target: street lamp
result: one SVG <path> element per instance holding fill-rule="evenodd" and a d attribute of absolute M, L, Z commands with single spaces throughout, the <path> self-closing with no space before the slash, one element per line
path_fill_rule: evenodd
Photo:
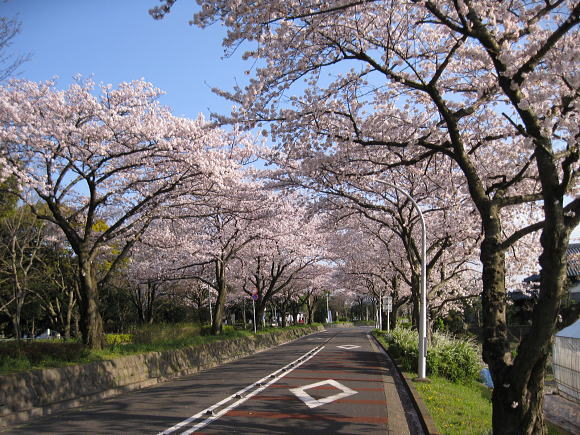
<path fill-rule="evenodd" d="M 426 330 L 427 324 L 426 317 L 427 309 L 426 286 L 426 227 L 422 211 L 412 196 L 404 190 L 397 186 L 385 180 L 374 178 L 373 181 L 384 184 L 396 190 L 407 197 L 412 203 L 419 215 L 421 223 L 422 229 L 421 258 L 420 304 L 419 335 L 418 349 L 419 353 L 418 362 L 418 379 L 426 379 L 426 359 L 427 345 Z"/>
<path fill-rule="evenodd" d="M 329 292 L 326 292 L 326 302 L 327 314 L 326 321 L 327 323 L 331 323 L 332 317 L 329 308 Z"/>

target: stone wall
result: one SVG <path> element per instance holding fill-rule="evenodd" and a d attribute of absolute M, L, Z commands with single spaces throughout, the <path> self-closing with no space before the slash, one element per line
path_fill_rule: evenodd
<path fill-rule="evenodd" d="M 122 357 L 111 360 L 60 368 L 37 370 L 14 374 L 0 376 L 0 428 L 26 421 L 32 417 L 50 414 L 58 410 L 77 406 L 110 397 L 129 391 L 149 386 L 174 378 L 217 366 L 290 341 L 322 329 L 322 327 L 305 328 L 299 329 L 282 329 L 270 333 L 230 340 L 218 341 L 204 345 L 169 351 L 157 352 Z"/>

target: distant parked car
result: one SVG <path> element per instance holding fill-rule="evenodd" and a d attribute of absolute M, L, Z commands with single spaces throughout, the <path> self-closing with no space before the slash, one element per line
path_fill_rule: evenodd
<path fill-rule="evenodd" d="M 46 331 L 39 335 L 34 338 L 39 339 L 59 339 L 61 338 L 61 334 L 56 331 L 49 329 L 46 330 Z"/>

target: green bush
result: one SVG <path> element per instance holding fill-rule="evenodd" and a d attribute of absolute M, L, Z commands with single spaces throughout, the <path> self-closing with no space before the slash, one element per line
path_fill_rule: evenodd
<path fill-rule="evenodd" d="M 395 358 L 404 371 L 417 371 L 418 349 L 418 337 L 417 332 L 409 329 L 401 328 L 396 328 L 387 333 L 379 332 L 385 339 L 388 345 L 388 351 L 392 358 Z"/>
<path fill-rule="evenodd" d="M 32 368 L 32 365 L 28 359 L 24 358 L 17 358 L 6 355 L 0 355 L 0 372 L 4 373 L 8 373 L 28 370 Z"/>
<path fill-rule="evenodd" d="M 435 333 L 432 338 L 432 342 L 428 349 L 426 361 L 429 374 L 444 377 L 454 382 L 467 382 L 477 378 L 480 368 L 478 348 L 472 340 L 458 340 L 446 334 Z M 388 333 L 376 331 L 387 346 L 388 353 L 401 366 L 402 370 L 417 372 L 418 356 L 418 336 L 417 331 L 401 328 L 397 328 Z"/>
<path fill-rule="evenodd" d="M 133 339 L 133 338 L 132 334 L 106 334 L 105 338 L 106 344 L 110 346 L 114 346 L 124 344 L 132 343 Z"/>
<path fill-rule="evenodd" d="M 222 333 L 227 334 L 233 333 L 236 329 L 233 325 L 224 325 L 222 328 Z"/>
<path fill-rule="evenodd" d="M 454 382 L 463 382 L 477 378 L 480 368 L 478 349 L 472 341 L 467 339 L 463 340 L 456 340 L 441 334 L 434 334 L 433 340 L 433 344 L 428 351 L 427 356 L 427 366 L 432 374 L 444 377 Z"/>

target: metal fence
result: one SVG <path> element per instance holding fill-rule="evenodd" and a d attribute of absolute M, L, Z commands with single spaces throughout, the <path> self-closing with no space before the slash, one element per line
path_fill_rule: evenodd
<path fill-rule="evenodd" d="M 553 367 L 554 375 L 560 395 L 570 400 L 580 404 L 580 338 L 574 337 L 562 337 L 556 336 L 553 348 Z"/>

